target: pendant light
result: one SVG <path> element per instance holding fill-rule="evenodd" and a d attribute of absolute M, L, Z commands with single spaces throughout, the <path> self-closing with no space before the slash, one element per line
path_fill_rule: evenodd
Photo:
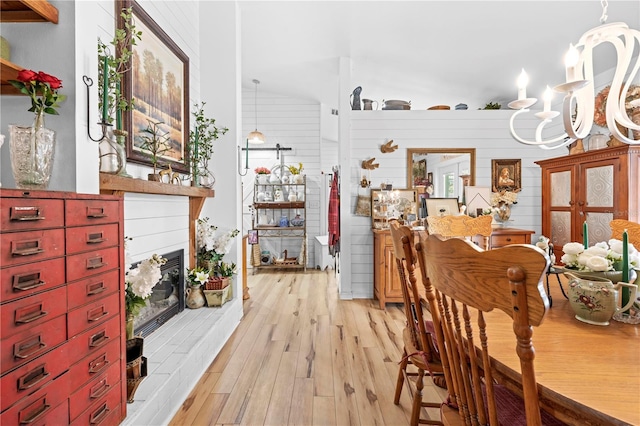
<path fill-rule="evenodd" d="M 258 116 L 257 111 L 257 96 L 258 84 L 260 84 L 260 81 L 256 79 L 251 80 L 255 85 L 255 100 L 254 104 L 255 110 L 255 118 L 256 126 L 254 131 L 250 132 L 246 139 L 249 144 L 265 144 L 265 136 L 260 132 L 257 129 Z"/>

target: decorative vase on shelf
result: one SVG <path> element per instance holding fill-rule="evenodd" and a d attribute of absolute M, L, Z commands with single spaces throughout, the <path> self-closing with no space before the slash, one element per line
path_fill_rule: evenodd
<path fill-rule="evenodd" d="M 101 173 L 105 173 L 119 175 L 123 172 L 126 174 L 126 153 L 123 145 L 118 144 L 115 133 L 110 131 L 110 126 L 103 124 L 102 127 L 103 136 L 99 143 L 99 165 Z"/>
<path fill-rule="evenodd" d="M 495 212 L 494 217 L 496 221 L 500 223 L 504 227 L 509 219 L 511 214 L 511 206 L 504 202 L 500 202 L 498 206 L 495 208 Z"/>
<path fill-rule="evenodd" d="M 300 174 L 295 174 L 297 175 L 293 175 L 293 182 L 296 184 L 303 184 L 304 182 L 304 175 Z"/>
<path fill-rule="evenodd" d="M 265 185 L 269 183 L 269 174 L 258 174 L 257 177 L 258 184 Z"/>
<path fill-rule="evenodd" d="M 13 174 L 16 187 L 22 189 L 47 189 L 52 172 L 56 138 L 55 131 L 45 128 L 44 117 L 44 112 L 36 115 L 33 126 L 26 126 L 10 125 L 10 154 Z"/>

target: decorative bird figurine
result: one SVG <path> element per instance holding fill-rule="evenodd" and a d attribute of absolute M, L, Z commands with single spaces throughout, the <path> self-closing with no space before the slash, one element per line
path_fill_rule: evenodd
<path fill-rule="evenodd" d="M 394 141 L 393 140 L 389 140 L 389 141 L 381 146 L 381 148 L 380 148 L 382 153 L 389 153 L 393 152 L 398 149 L 398 145 L 393 146 Z"/>
<path fill-rule="evenodd" d="M 379 164 L 377 163 L 374 164 L 375 158 L 371 158 L 371 159 L 363 161 L 362 164 L 362 168 L 368 170 L 373 170 L 379 167 Z"/>

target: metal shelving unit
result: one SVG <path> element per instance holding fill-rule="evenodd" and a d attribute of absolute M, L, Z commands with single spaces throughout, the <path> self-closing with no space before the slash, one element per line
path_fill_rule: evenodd
<path fill-rule="evenodd" d="M 264 239 L 298 239 L 302 253 L 297 253 L 297 257 L 290 257 L 287 250 L 272 256 L 269 263 L 264 262 L 259 265 L 254 266 L 254 271 L 262 269 L 306 269 L 308 258 L 308 253 L 306 209 L 306 176 L 303 176 L 301 183 L 260 183 L 256 178 L 254 188 L 252 228 L 257 231 L 259 240 Z M 296 219 L 302 219 L 302 224 L 295 226 Z M 282 195 L 280 197 L 276 196 L 279 191 Z M 304 241 L 305 249 L 301 249 Z M 302 201 L 297 200 L 302 195 Z M 290 198 L 290 194 L 296 195 Z M 271 201 L 275 199 L 279 201 Z M 286 217 L 286 221 L 282 219 Z"/>

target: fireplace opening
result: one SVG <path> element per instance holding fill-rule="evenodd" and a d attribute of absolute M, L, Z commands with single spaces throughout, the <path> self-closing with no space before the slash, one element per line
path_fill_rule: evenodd
<path fill-rule="evenodd" d="M 162 326 L 169 319 L 185 309 L 184 249 L 180 249 L 163 255 L 167 260 L 165 264 L 161 266 L 162 277 L 159 283 L 153 287 L 151 296 L 146 301 L 146 306 L 140 309 L 139 313 L 134 320 L 134 331 L 135 335 L 145 337 Z"/>

